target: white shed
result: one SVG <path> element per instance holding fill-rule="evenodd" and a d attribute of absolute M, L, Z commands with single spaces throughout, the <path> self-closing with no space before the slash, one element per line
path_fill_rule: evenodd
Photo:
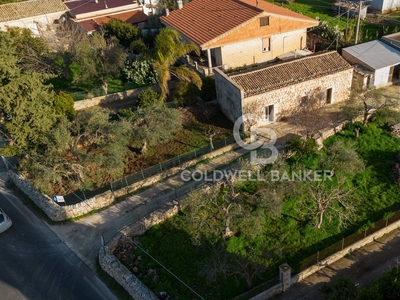
<path fill-rule="evenodd" d="M 364 43 L 345 48 L 342 51 L 342 56 L 350 63 L 354 65 L 360 65 L 370 71 L 370 77 L 368 81 L 368 87 L 374 87 L 376 88 L 392 84 L 395 81 L 399 80 L 400 49 L 396 45 L 392 45 L 386 41 L 382 40 L 376 40 Z"/>

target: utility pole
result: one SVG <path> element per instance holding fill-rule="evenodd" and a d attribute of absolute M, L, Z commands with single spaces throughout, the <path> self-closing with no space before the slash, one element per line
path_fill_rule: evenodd
<path fill-rule="evenodd" d="M 347 7 L 347 12 L 346 27 L 346 38 L 347 40 L 348 28 L 349 16 L 350 8 L 350 7 L 351 6 Z"/>
<path fill-rule="evenodd" d="M 355 36 L 355 40 L 354 44 L 356 45 L 358 43 L 358 39 L 360 23 L 361 18 L 362 4 L 362 0 L 360 0 L 359 5 L 358 15 L 356 31 Z"/>

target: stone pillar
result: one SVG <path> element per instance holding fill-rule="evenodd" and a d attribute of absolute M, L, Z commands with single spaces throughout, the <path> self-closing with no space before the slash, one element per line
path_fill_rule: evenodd
<path fill-rule="evenodd" d="M 209 74 L 213 71 L 211 71 L 212 67 L 212 64 L 211 53 L 210 49 L 207 49 L 207 58 L 208 62 Z"/>
<path fill-rule="evenodd" d="M 280 266 L 279 267 L 280 281 L 282 284 L 282 290 L 284 291 L 288 289 L 290 287 L 291 283 L 291 269 L 287 263 L 285 263 Z"/>

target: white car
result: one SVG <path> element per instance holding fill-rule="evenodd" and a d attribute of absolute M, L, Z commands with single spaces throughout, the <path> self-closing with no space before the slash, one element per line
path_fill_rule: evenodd
<path fill-rule="evenodd" d="M 6 215 L 2 209 L 0 207 L 0 233 L 3 232 L 8 229 L 12 226 L 12 222 L 10 218 Z"/>

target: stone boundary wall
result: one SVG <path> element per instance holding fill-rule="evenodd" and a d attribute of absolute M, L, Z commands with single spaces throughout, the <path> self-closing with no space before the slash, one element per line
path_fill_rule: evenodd
<path fill-rule="evenodd" d="M 106 272 L 113 278 L 136 300 L 159 300 L 154 294 L 115 257 L 110 249 L 106 246 L 102 246 L 99 252 L 99 263 L 102 269 Z"/>
<path fill-rule="evenodd" d="M 400 220 L 397 221 L 378 231 L 355 243 L 344 249 L 339 251 L 323 260 L 317 264 L 312 266 L 301 272 L 291 277 L 291 285 L 292 285 L 303 280 L 309 276 L 330 265 L 342 258 L 346 255 L 356 250 L 361 248 L 388 233 L 392 232 L 400 227 Z M 272 296 L 282 291 L 282 282 L 261 293 L 253 297 L 249 300 L 262 300 L 267 299 Z"/>
<path fill-rule="evenodd" d="M 61 206 L 55 203 L 51 198 L 46 195 L 42 194 L 33 187 L 31 183 L 29 183 L 27 179 L 11 170 L 9 170 L 8 175 L 11 181 L 25 194 L 41 209 L 42 209 L 49 218 L 54 221 L 62 221 L 71 218 L 77 217 L 88 213 L 94 210 L 102 208 L 111 204 L 115 198 L 111 191 L 107 191 L 94 197 L 72 205 Z"/>
<path fill-rule="evenodd" d="M 150 88 L 157 92 L 160 92 L 160 88 L 158 84 L 154 85 L 151 85 L 116 93 L 110 94 L 105 95 L 91 98 L 77 101 L 74 102 L 74 110 L 80 110 L 99 105 L 114 102 L 130 99 L 136 98 L 143 90 Z M 175 87 L 176 83 L 175 81 L 170 81 L 168 84 L 169 88 L 171 89 Z"/>
<path fill-rule="evenodd" d="M 156 183 L 168 177 L 175 175 L 180 171 L 194 165 L 199 162 L 208 158 L 213 158 L 227 152 L 240 147 L 236 144 L 231 144 L 187 162 L 178 167 L 172 168 L 157 174 L 118 190 L 113 191 L 109 190 L 105 192 L 83 201 L 72 205 L 61 206 L 55 203 L 49 196 L 42 194 L 34 188 L 32 184 L 23 176 L 9 169 L 8 175 L 11 181 L 21 190 L 41 209 L 42 209 L 49 218 L 54 221 L 60 221 L 81 216 L 86 214 L 94 210 L 100 209 L 110 205 L 114 202 L 115 198 L 131 193 L 140 188 L 146 187 Z"/>
<path fill-rule="evenodd" d="M 139 181 L 127 186 L 127 187 L 119 189 L 114 191 L 114 196 L 117 198 L 133 192 L 138 189 L 145 187 L 150 186 L 168 177 L 175 175 L 179 172 L 196 164 L 208 158 L 213 158 L 215 157 L 236 149 L 241 147 L 235 143 L 234 144 L 228 145 L 189 161 L 185 162 L 181 166 L 173 167 L 169 169 L 152 176 Z M 244 142 L 247 143 L 250 139 L 245 139 Z"/>
<path fill-rule="evenodd" d="M 177 214 L 180 208 L 178 201 L 172 201 L 171 203 L 167 204 L 160 208 L 156 210 L 152 213 L 146 217 L 142 218 L 138 221 L 124 228 L 121 232 L 128 236 L 137 236 L 142 235 L 149 229 L 155 225 L 163 222 L 169 218 Z"/>
<path fill-rule="evenodd" d="M 99 255 L 99 261 L 101 268 L 112 277 L 136 300 L 158 300 L 154 293 L 150 290 L 131 272 L 113 255 L 113 253 L 120 239 L 133 235 L 141 235 L 151 227 L 164 221 L 178 212 L 179 208 L 178 202 L 174 201 L 170 204 L 168 204 L 136 222 L 126 227 L 114 236 L 108 244 L 100 248 Z"/>

